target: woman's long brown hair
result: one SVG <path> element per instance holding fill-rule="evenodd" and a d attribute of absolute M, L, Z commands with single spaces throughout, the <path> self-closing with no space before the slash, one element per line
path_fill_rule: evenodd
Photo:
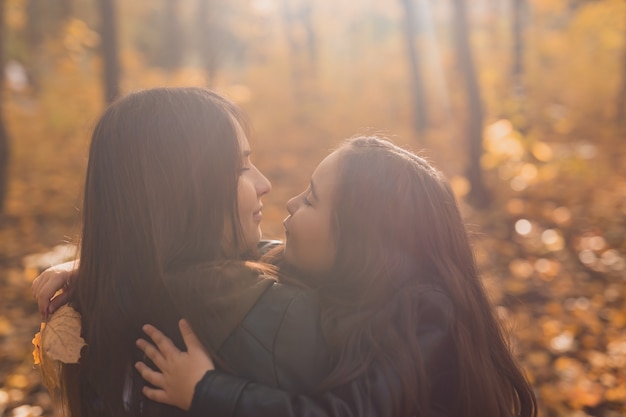
<path fill-rule="evenodd" d="M 92 137 L 84 192 L 83 225 L 78 276 L 73 303 L 82 315 L 82 332 L 87 344 L 79 364 L 64 367 L 64 398 L 70 417 L 181 414 L 179 410 L 141 399 L 140 380 L 134 372 L 133 363 L 142 357 L 134 346 L 144 323 L 153 323 L 171 336 L 178 335 L 176 323 L 181 316 L 195 321 L 205 320 L 211 313 L 203 310 L 214 289 L 204 267 L 224 258 L 221 241 L 225 227 L 233 227 L 233 236 L 240 236 L 237 215 L 237 183 L 242 161 L 235 125 L 241 118 L 233 104 L 215 93 L 199 88 L 159 88 L 134 93 L 111 105 L 98 122 Z M 225 218 L 233 221 L 225 226 Z"/>
<path fill-rule="evenodd" d="M 481 283 L 464 224 L 451 188 L 442 175 L 421 157 L 376 137 L 362 137 L 350 140 L 340 150 L 338 182 L 335 191 L 335 221 L 338 252 L 333 273 L 319 284 L 323 311 L 322 323 L 335 357 L 335 369 L 322 386 L 336 386 L 364 373 L 373 362 L 377 362 L 385 369 L 393 371 L 389 378 L 399 378 L 402 389 L 395 392 L 395 416 L 422 416 L 429 409 L 429 384 L 415 329 L 429 323 L 422 323 L 416 307 L 420 288 L 427 284 L 439 287 L 449 297 L 454 309 L 451 333 L 456 354 L 456 387 L 452 386 L 455 416 L 471 417 L 536 416 L 536 404 L 533 392 L 513 358 Z"/>

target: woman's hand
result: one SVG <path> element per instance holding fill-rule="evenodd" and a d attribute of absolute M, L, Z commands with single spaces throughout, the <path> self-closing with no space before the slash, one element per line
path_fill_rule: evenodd
<path fill-rule="evenodd" d="M 34 279 L 31 288 L 32 293 L 37 302 L 40 314 L 44 319 L 49 315 L 53 313 L 61 306 L 67 303 L 72 289 L 72 282 L 76 275 L 79 261 L 75 260 L 51 267 L 47 269 Z"/>
<path fill-rule="evenodd" d="M 142 391 L 145 396 L 154 401 L 175 406 L 187 412 L 190 408 L 196 384 L 200 381 L 206 372 L 215 369 L 213 362 L 204 349 L 187 322 L 183 319 L 178 323 L 187 351 L 182 353 L 172 342 L 169 338 L 153 326 L 144 324 L 143 330 L 155 343 L 156 347 L 142 338 L 135 343 L 158 368 L 160 372 L 153 370 L 142 362 L 138 362 L 134 365 L 145 380 L 157 388 L 144 386 Z"/>

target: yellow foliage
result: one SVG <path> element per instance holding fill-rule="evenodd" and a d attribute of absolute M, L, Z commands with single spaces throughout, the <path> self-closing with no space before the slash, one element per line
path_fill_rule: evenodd
<path fill-rule="evenodd" d="M 40 331 L 35 336 L 32 341 L 34 347 L 33 354 L 34 364 L 39 366 L 42 377 L 42 381 L 53 396 L 60 385 L 60 377 L 61 363 L 71 364 L 79 362 L 81 349 L 87 345 L 81 335 L 81 318 L 79 313 L 70 306 L 65 305 L 61 307 L 48 319 L 47 323 L 41 323 Z"/>
<path fill-rule="evenodd" d="M 34 344 L 33 356 L 34 364 L 37 365 L 41 364 L 42 360 L 42 349 L 41 334 L 45 327 L 45 323 L 43 321 L 40 326 L 40 331 L 36 333 L 32 341 L 33 346 Z"/>
<path fill-rule="evenodd" d="M 73 363 L 78 363 L 80 356 L 80 351 L 86 344 L 84 340 L 81 336 L 81 318 L 79 313 L 70 306 L 64 305 L 57 310 L 49 319 L 45 326 L 41 331 L 41 349 L 47 357 L 52 360 L 70 364 Z"/>

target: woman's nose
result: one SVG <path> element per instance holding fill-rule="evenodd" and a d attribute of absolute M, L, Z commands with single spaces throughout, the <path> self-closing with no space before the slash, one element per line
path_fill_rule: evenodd
<path fill-rule="evenodd" d="M 255 186 L 256 188 L 257 194 L 259 197 L 264 195 L 270 192 L 272 188 L 271 182 L 257 169 L 257 173 L 258 177 L 255 182 Z"/>

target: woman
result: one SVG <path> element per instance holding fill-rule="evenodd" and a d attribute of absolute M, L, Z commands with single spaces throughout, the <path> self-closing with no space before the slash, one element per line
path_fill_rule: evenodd
<path fill-rule="evenodd" d="M 163 372 L 154 372 L 139 361 L 136 369 L 156 388 L 144 387 L 144 393 L 150 398 L 191 410 L 192 415 L 240 416 L 325 416 L 346 415 L 499 417 L 536 415 L 535 397 L 512 357 L 483 289 L 454 195 L 444 177 L 422 158 L 377 138 L 357 138 L 350 141 L 326 158 L 317 168 L 306 191 L 288 202 L 289 217 L 284 221 L 286 232 L 285 259 L 309 285 L 318 288 L 322 311 L 322 326 L 333 357 L 333 370 L 324 380 L 315 396 L 308 397 L 268 387 L 214 370 L 210 360 L 187 326 L 182 327 L 189 353 L 182 353 L 160 332 L 150 325 L 144 328 L 157 344 L 158 350 L 142 339 L 137 344 Z M 198 366 L 208 371 L 195 387 Z M 189 369 L 197 370 L 194 378 L 187 378 Z"/>
<path fill-rule="evenodd" d="M 325 346 L 319 327 L 319 311 L 312 293 L 283 285 L 262 275 L 263 266 L 240 261 L 253 256 L 261 235 L 262 199 L 272 186 L 250 161 L 250 149 L 239 110 L 231 103 L 213 92 L 197 88 L 159 88 L 131 94 L 110 106 L 97 123 L 91 141 L 84 195 L 83 224 L 78 271 L 69 291 L 55 302 L 67 301 L 82 314 L 82 336 L 87 343 L 78 364 L 62 364 L 61 396 L 70 416 L 184 415 L 179 409 L 148 401 L 141 394 L 142 381 L 132 364 L 143 357 L 135 345 L 143 323 L 151 321 L 172 335 L 180 318 L 187 316 L 206 349 L 214 356 L 222 369 L 273 386 L 310 392 L 327 372 Z M 33 290 L 44 312 L 49 312 L 49 300 L 70 274 L 60 273 L 34 281 Z"/>

